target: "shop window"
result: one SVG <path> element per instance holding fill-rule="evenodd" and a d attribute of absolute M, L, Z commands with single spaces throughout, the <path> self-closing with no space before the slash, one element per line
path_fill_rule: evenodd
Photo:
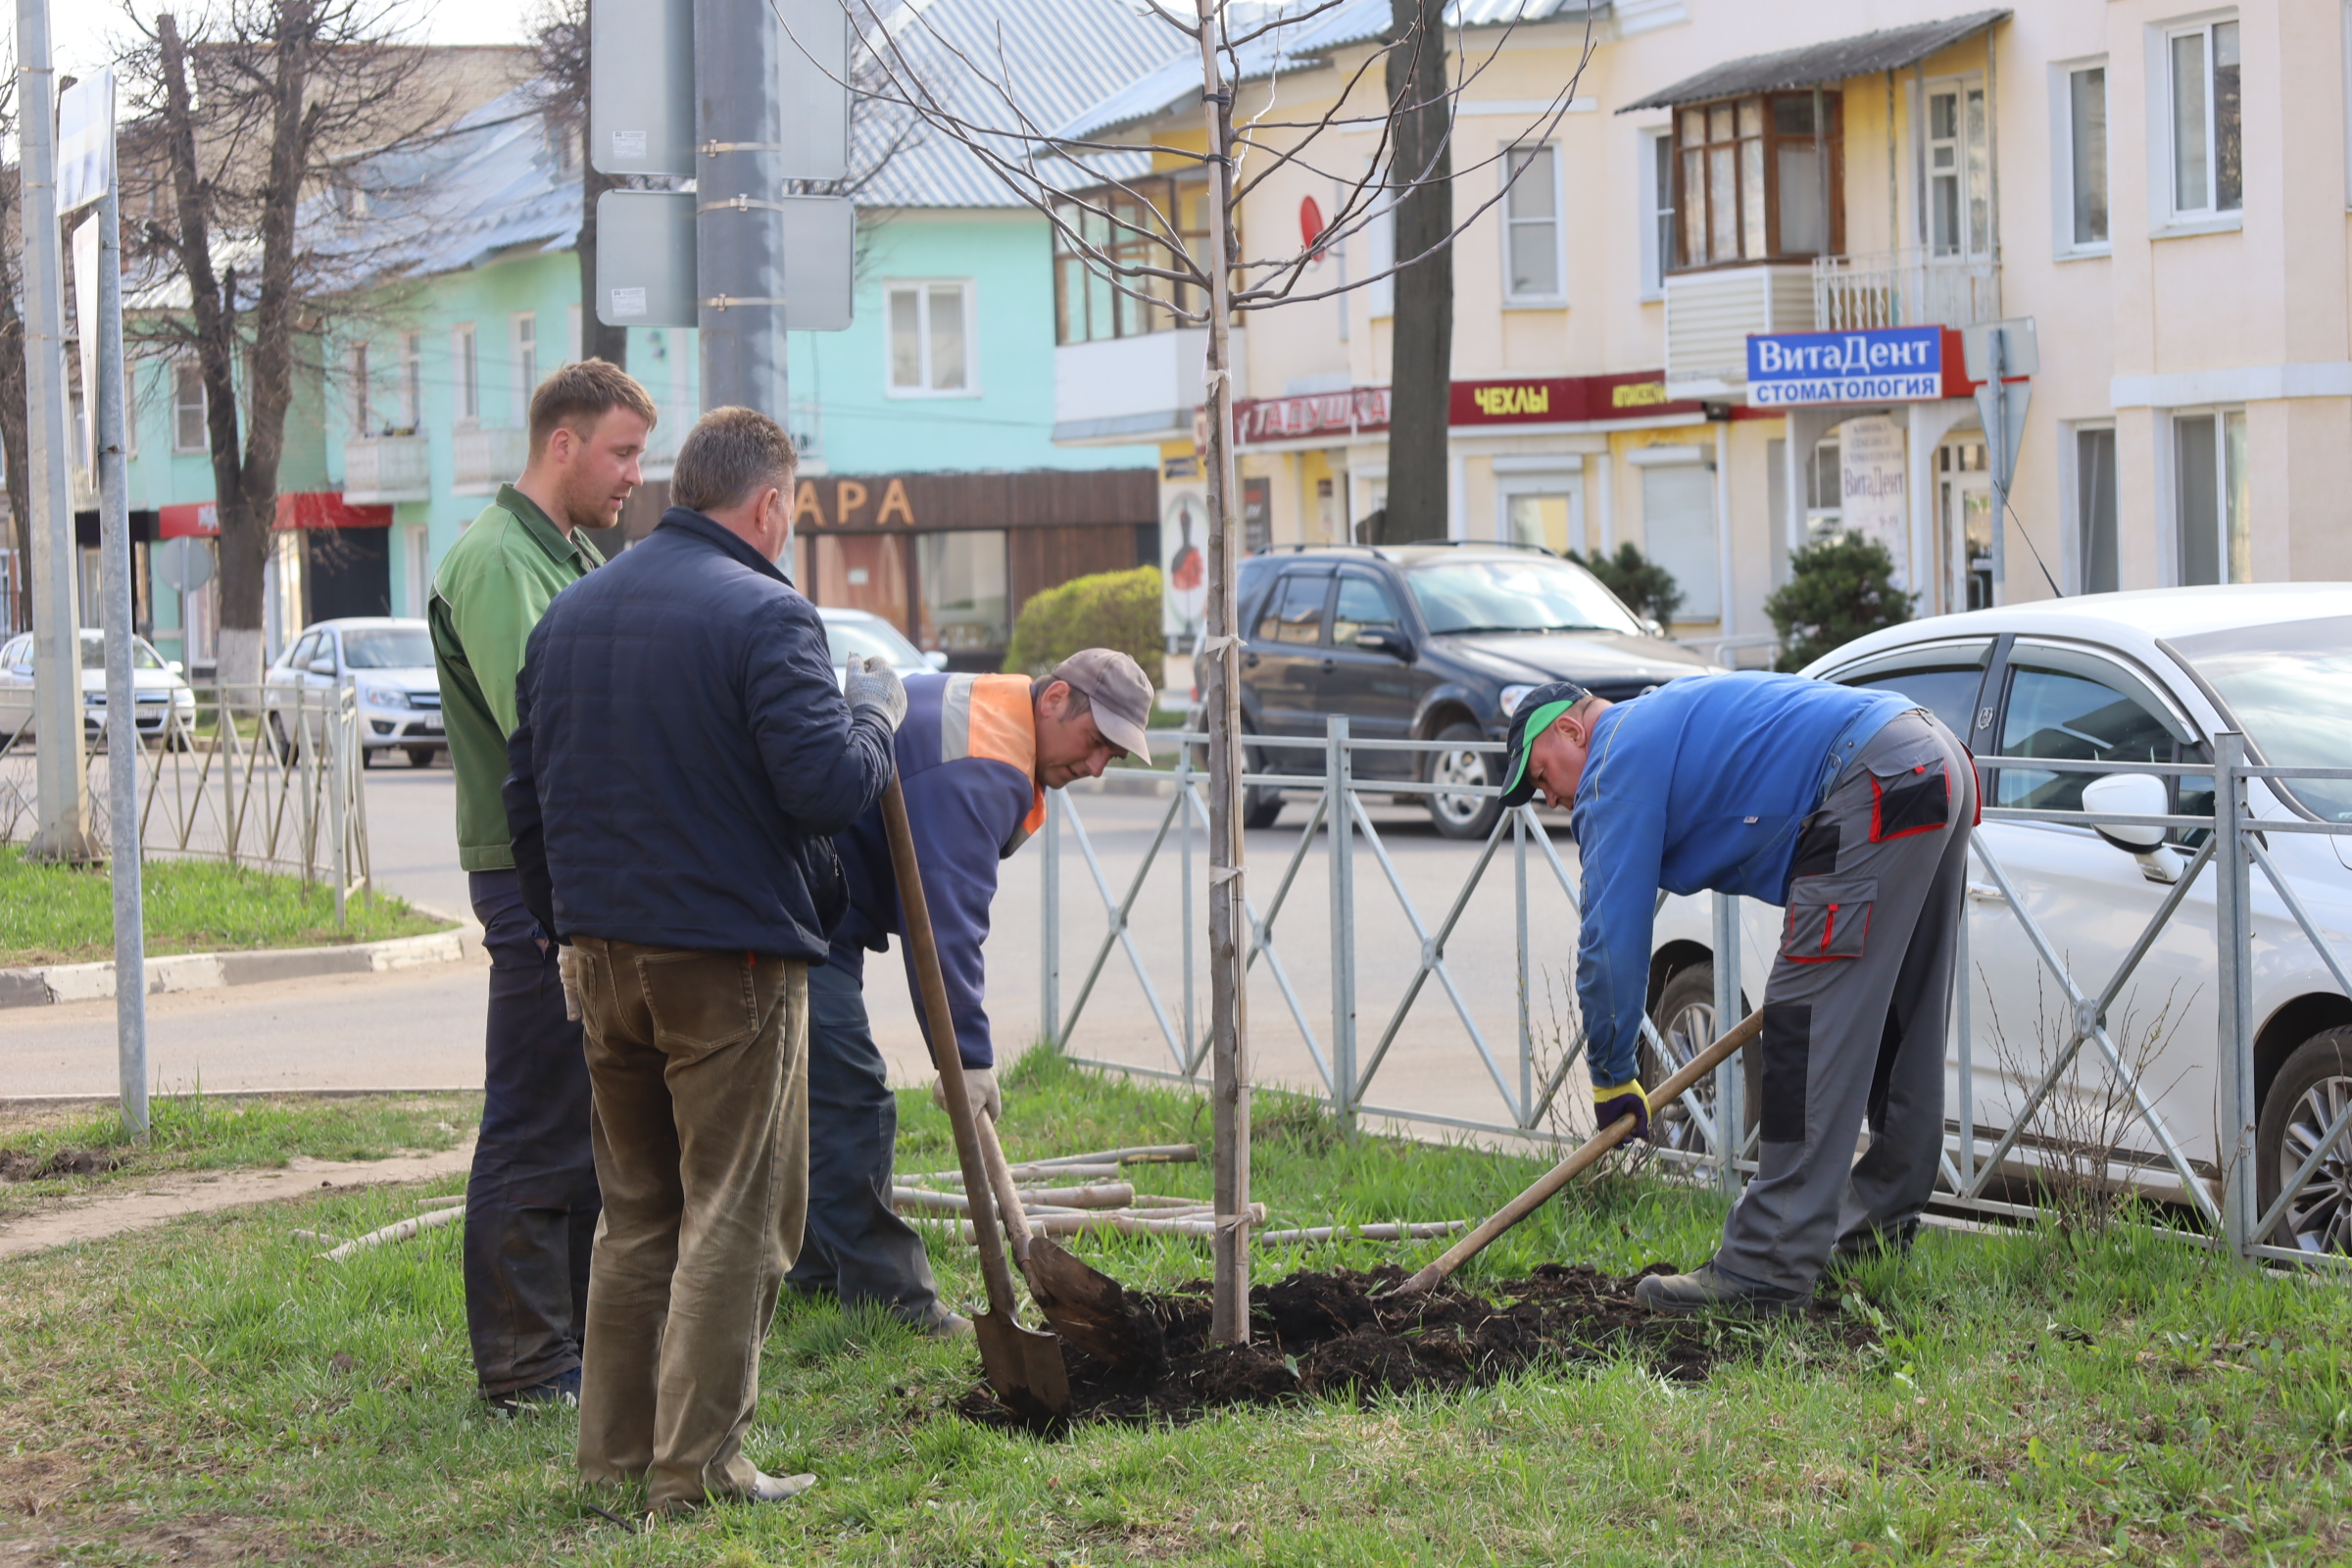
<path fill-rule="evenodd" d="M 1929 221 L 1931 254 L 1940 257 L 1982 257 L 1991 254 L 1990 175 L 1986 93 L 1982 83 L 1971 82 L 1930 92 L 1928 102 Z"/>
<path fill-rule="evenodd" d="M 1690 622 L 1716 621 L 1722 616 L 1714 468 L 1700 464 L 1675 464 L 1642 467 L 1645 551 L 1651 561 L 1668 568 L 1685 595 L 1676 619 Z"/>
<path fill-rule="evenodd" d="M 1838 530 L 1842 517 L 1842 462 L 1840 441 L 1833 437 L 1816 442 L 1805 469 L 1807 541 L 1815 541 Z"/>
<path fill-rule="evenodd" d="M 1255 554 L 1268 550 L 1272 545 L 1271 479 L 1265 476 L 1245 476 L 1243 480 L 1244 554 Z"/>
<path fill-rule="evenodd" d="M 2076 516 L 2080 593 L 2116 592 L 2120 584 L 2116 480 L 2116 433 L 2113 427 L 2077 429 L 2074 433 L 2076 448 Z"/>
<path fill-rule="evenodd" d="M 809 579 L 814 591 L 808 596 L 821 606 L 865 611 L 888 620 L 904 634 L 908 634 L 907 535 L 894 533 L 874 535 L 817 535 L 813 540 L 814 564 Z"/>
<path fill-rule="evenodd" d="M 1003 650 L 1010 641 L 1006 534 L 1002 530 L 956 530 L 916 535 L 920 614 L 916 640 L 921 648 L 954 654 Z"/>
<path fill-rule="evenodd" d="M 972 288 L 968 281 L 895 283 L 887 288 L 889 322 L 889 389 L 893 396 L 973 395 L 976 379 L 971 368 Z"/>
<path fill-rule="evenodd" d="M 2061 252 L 2102 251 L 2109 245 L 2106 74 L 2104 65 L 2069 71 L 2065 74 L 2065 146 L 2052 166 L 2066 180 L 2060 197 Z"/>
<path fill-rule="evenodd" d="M 172 362 L 173 451 L 180 453 L 203 452 L 207 446 L 208 414 L 206 389 L 200 365 L 191 358 Z"/>
<path fill-rule="evenodd" d="M 1511 151 L 1504 165 L 1511 178 L 1504 202 L 1506 304 L 1557 304 L 1562 296 L 1562 236 L 1556 148 L 1547 145 Z"/>
<path fill-rule="evenodd" d="M 1838 157 L 1840 96 L 1808 92 L 1766 95 L 1679 108 L 1673 135 L 1679 168 L 1673 210 L 1680 220 L 1675 268 L 1687 269 L 1778 259 L 1809 259 L 1835 250 L 1841 240 Z"/>
<path fill-rule="evenodd" d="M 2184 585 L 2252 582 L 2246 415 L 2241 409 L 2177 415 L 2174 419 L 2176 499 L 2180 582 Z"/>
<path fill-rule="evenodd" d="M 1199 288 L 1143 274 L 1142 269 L 1171 270 L 1170 237 L 1194 258 L 1207 255 L 1209 190 L 1205 180 L 1161 177 L 1083 191 L 1055 205 L 1054 263 L 1057 343 L 1068 344 L 1141 335 L 1173 329 L 1179 324 L 1173 310 L 1198 312 L 1202 305 Z M 1096 269 L 1124 269 L 1117 287 Z"/>
<path fill-rule="evenodd" d="M 2221 21 L 2174 30 L 2166 34 L 2172 216 L 2178 220 L 2211 219 L 2238 212 L 2242 207 L 2241 113 L 2238 22 Z"/>

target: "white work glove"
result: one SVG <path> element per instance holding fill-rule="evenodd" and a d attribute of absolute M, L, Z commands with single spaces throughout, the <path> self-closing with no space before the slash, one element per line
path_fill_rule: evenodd
<path fill-rule="evenodd" d="M 559 947 L 559 970 L 567 1021 L 581 1021 L 583 1015 L 581 1002 L 578 956 L 578 949 L 566 943 Z"/>
<path fill-rule="evenodd" d="M 966 1067 L 962 1070 L 967 1094 L 974 1112 L 984 1112 L 992 1121 L 1001 1120 L 1003 1106 L 1002 1096 L 992 1069 Z M 932 1097 L 935 1104 L 944 1111 L 949 1108 L 943 1080 L 935 1078 L 932 1088 Z"/>
<path fill-rule="evenodd" d="M 895 734 L 907 711 L 907 699 L 903 682 L 885 658 L 850 655 L 846 664 L 844 695 L 853 712 L 869 708 L 882 715 L 889 729 Z"/>

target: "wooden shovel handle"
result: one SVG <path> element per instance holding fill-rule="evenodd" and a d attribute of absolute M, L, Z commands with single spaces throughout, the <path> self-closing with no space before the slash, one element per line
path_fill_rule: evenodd
<path fill-rule="evenodd" d="M 992 1119 L 975 1115 L 975 1126 L 995 1196 L 1015 1261 L 1026 1269 L 1030 1255 L 1032 1234 L 1014 1176 L 1004 1154 Z"/>
<path fill-rule="evenodd" d="M 1416 1294 L 1433 1288 L 1542 1205 L 1559 1190 L 1629 1136 L 1636 1126 L 1636 1117 L 1629 1111 L 1595 1134 L 1470 1234 L 1398 1287 L 1396 1295 Z M 1747 1016 L 1645 1098 L 1653 1117 L 1757 1036 L 1763 1026 L 1761 1009 Z"/>
<path fill-rule="evenodd" d="M 970 1100 L 900 780 L 895 773 L 882 796 L 882 811 L 899 894 L 904 933 L 913 957 L 933 1059 L 941 1079 L 991 1309 L 1009 1322 L 1014 1319 L 1017 1302 L 997 1221 L 989 1170 Z"/>

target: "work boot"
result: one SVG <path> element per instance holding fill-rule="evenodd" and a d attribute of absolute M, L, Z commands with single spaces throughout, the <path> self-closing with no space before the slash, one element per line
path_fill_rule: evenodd
<path fill-rule="evenodd" d="M 942 1305 L 934 1308 L 932 1313 L 914 1326 L 922 1337 L 951 1341 L 972 1339 L 975 1331 L 969 1319 Z"/>
<path fill-rule="evenodd" d="M 757 1471 L 752 1488 L 745 1495 L 745 1500 L 756 1502 L 773 1502 L 789 1500 L 798 1496 L 813 1487 L 818 1479 L 813 1473 L 804 1473 L 786 1477 L 775 1477 Z"/>
<path fill-rule="evenodd" d="M 1800 1309 L 1805 1298 L 1801 1294 L 1740 1280 L 1718 1271 L 1712 1261 L 1688 1274 L 1642 1277 L 1635 1294 L 1650 1311 L 1672 1315 L 1688 1315 L 1710 1312 L 1758 1316 L 1776 1316 Z"/>
<path fill-rule="evenodd" d="M 574 1367 L 545 1382 L 518 1390 L 484 1396 L 487 1412 L 493 1419 L 512 1420 L 523 1415 L 543 1413 L 561 1408 L 577 1408 L 581 1384 L 581 1369 Z"/>
<path fill-rule="evenodd" d="M 1889 1254 L 1903 1260 L 1909 1256 L 1921 1222 L 1915 1218 L 1887 1230 L 1870 1229 L 1853 1232 L 1840 1239 L 1834 1248 L 1830 1262 L 1833 1267 L 1854 1267 Z"/>

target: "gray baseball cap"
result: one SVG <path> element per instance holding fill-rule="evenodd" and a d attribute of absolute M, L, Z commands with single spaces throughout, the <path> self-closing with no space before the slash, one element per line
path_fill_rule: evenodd
<path fill-rule="evenodd" d="M 1153 687 L 1136 661 L 1125 653 L 1105 648 L 1091 648 L 1069 656 L 1052 670 L 1047 679 L 1065 682 L 1088 697 L 1100 731 L 1103 738 L 1132 756 L 1148 760 L 1151 755 L 1147 732 L 1155 698 Z"/>

